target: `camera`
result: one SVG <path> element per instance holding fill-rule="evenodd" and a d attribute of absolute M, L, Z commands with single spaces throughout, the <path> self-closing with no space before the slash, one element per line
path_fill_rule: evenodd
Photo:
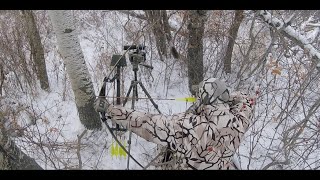
<path fill-rule="evenodd" d="M 153 69 L 153 67 L 144 63 L 141 63 L 146 61 L 146 49 L 145 51 L 146 46 L 142 45 L 126 45 L 122 47 L 125 50 L 130 50 L 129 54 L 128 52 L 129 59 L 133 66 L 133 70 L 136 71 L 138 70 L 138 65 L 140 65 L 150 69 Z M 123 67 L 127 66 L 126 61 L 126 59 L 124 55 L 118 55 L 116 54 L 112 56 L 111 65 L 112 66 Z"/>
<path fill-rule="evenodd" d="M 141 45 L 125 45 L 124 48 L 124 50 L 133 50 L 133 52 L 129 53 L 129 59 L 131 63 L 136 63 L 138 64 L 142 62 L 146 61 L 146 54 L 145 47 L 147 46 Z"/>

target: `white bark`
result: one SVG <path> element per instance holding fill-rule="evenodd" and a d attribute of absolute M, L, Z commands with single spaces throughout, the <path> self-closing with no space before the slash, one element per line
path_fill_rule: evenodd
<path fill-rule="evenodd" d="M 283 34 L 288 38 L 292 40 L 303 49 L 305 49 L 318 61 L 317 66 L 319 69 L 320 67 L 320 52 L 309 42 L 307 38 L 298 32 L 293 28 L 277 18 L 271 15 L 268 11 L 264 10 L 260 10 L 262 11 L 258 11 L 259 15 L 263 18 L 263 20 L 273 27 L 275 28 Z"/>
<path fill-rule="evenodd" d="M 70 79 L 75 98 L 75 102 L 78 110 L 79 116 L 81 122 L 86 128 L 91 129 L 101 128 L 101 123 L 98 114 L 94 111 L 93 104 L 95 99 L 95 95 L 91 78 L 85 62 L 84 56 L 81 49 L 78 36 L 76 29 L 74 25 L 73 18 L 72 14 L 70 10 L 51 10 L 48 11 L 53 27 L 55 33 L 57 38 L 58 46 L 60 52 L 63 57 L 67 72 Z"/>

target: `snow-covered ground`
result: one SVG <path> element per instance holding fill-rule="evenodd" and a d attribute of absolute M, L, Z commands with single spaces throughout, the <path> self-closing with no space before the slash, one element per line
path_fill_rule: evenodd
<path fill-rule="evenodd" d="M 50 86 L 50 92 L 45 92 L 38 87 L 34 92 L 25 94 L 16 92 L 11 94 L 11 100 L 7 102 L 11 104 L 12 109 L 20 109 L 17 117 L 22 127 L 27 127 L 24 136 L 15 139 L 16 143 L 39 163 L 44 169 L 71 169 L 75 168 L 90 169 L 127 169 L 127 157 L 112 157 L 111 152 L 111 146 L 114 141 L 111 135 L 105 126 L 99 131 L 86 131 L 79 120 L 72 90 L 64 66 L 63 61 L 57 52 L 55 36 L 51 33 L 47 34 L 45 44 L 47 69 Z M 119 54 L 123 53 L 122 47 L 125 45 L 143 43 L 147 44 L 147 59 L 146 64 L 150 64 L 154 67 L 152 71 L 143 67 L 139 67 L 138 76 L 152 97 L 157 98 L 177 98 L 190 96 L 187 77 L 181 73 L 182 66 L 171 59 L 167 59 L 163 62 L 158 59 L 154 44 L 151 44 L 149 40 L 142 35 L 137 43 L 133 43 L 133 38 L 145 24 L 133 18 L 128 24 L 127 16 L 112 12 L 97 14 L 98 19 L 90 19 L 90 12 L 82 11 L 75 11 L 81 46 L 91 78 L 93 82 L 96 96 L 100 90 L 103 79 L 111 72 L 110 62 L 112 54 Z M 281 110 L 276 104 L 281 104 L 283 95 L 289 92 L 285 90 L 269 93 L 267 89 L 262 89 L 263 98 L 258 100 L 262 103 L 256 107 L 256 115 L 260 118 L 251 127 L 239 149 L 241 169 L 258 169 L 272 161 L 260 156 L 268 154 L 265 149 L 277 149 L 281 143 L 281 136 L 282 126 L 276 129 L 278 122 L 270 120 L 278 115 Z M 145 167 L 156 155 L 156 145 L 132 134 L 131 154 Z M 163 114 L 169 115 L 175 113 L 184 112 L 193 104 L 180 101 L 170 100 L 155 100 Z M 128 90 L 133 76 L 132 66 L 127 59 L 127 67 L 123 68 L 124 86 L 123 97 Z M 222 58 L 207 50 L 204 64 L 209 67 L 205 77 L 212 76 L 217 64 L 210 60 L 210 58 Z M 157 113 L 150 101 L 142 98 L 136 104 L 135 109 L 152 113 Z M 288 83 L 286 77 L 287 73 L 285 68 L 272 86 L 280 85 L 275 83 Z M 107 83 L 107 91 L 109 96 L 115 96 L 113 84 Z M 267 84 L 275 77 L 271 75 L 267 77 L 259 77 L 262 84 Z M 130 169 L 141 169 L 134 161 L 130 160 Z M 121 134 L 122 142 L 127 141 L 129 133 Z M 142 89 L 138 88 L 140 97 L 146 97 Z M 123 29 L 128 26 L 134 33 L 128 33 Z M 264 104 L 271 100 L 274 106 L 270 107 Z M 293 64 L 295 60 L 287 59 L 287 65 Z M 301 114 L 294 117 L 299 120 L 305 117 Z M 254 84 L 254 77 L 247 82 Z M 174 27 L 178 26 L 176 22 L 170 22 Z M 131 105 L 129 100 L 126 106 L 130 109 Z M 310 158 L 319 159 L 319 156 L 310 156 Z M 243 35 L 239 39 L 245 39 L 247 35 Z M 240 29 L 240 33 L 249 29 Z M 84 132 L 82 139 L 78 137 Z M 204 43 L 209 46 L 209 40 Z M 305 165 L 294 167 L 298 169 Z"/>

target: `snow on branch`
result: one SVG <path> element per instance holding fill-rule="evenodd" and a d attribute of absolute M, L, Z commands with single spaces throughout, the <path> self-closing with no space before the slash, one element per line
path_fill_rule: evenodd
<path fill-rule="evenodd" d="M 307 26 L 320 27 L 320 23 L 308 23 Z"/>
<path fill-rule="evenodd" d="M 257 11 L 259 12 L 257 13 L 262 17 L 264 21 L 270 25 L 275 28 L 281 33 L 291 40 L 293 41 L 303 49 L 304 49 L 308 50 L 311 55 L 316 59 L 318 60 L 317 67 L 318 68 L 320 68 L 320 53 L 307 39 L 307 38 L 294 29 L 289 25 L 289 22 L 284 22 L 273 16 L 267 11 L 266 10 Z"/>

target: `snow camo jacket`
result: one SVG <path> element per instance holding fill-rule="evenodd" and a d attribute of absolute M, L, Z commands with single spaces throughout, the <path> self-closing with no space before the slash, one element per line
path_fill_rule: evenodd
<path fill-rule="evenodd" d="M 254 99 L 243 93 L 237 92 L 230 94 L 224 83 L 214 78 L 210 78 L 199 84 L 199 91 L 197 95 L 198 99 L 192 112 L 181 113 L 172 115 L 152 114 L 145 113 L 119 106 L 111 105 L 107 107 L 106 111 L 107 115 L 114 122 L 130 129 L 134 133 L 148 141 L 155 143 L 161 146 L 166 146 L 172 152 L 175 160 L 173 163 L 161 166 L 162 169 L 195 169 L 199 170 L 212 169 L 235 169 L 232 158 L 250 124 L 253 112 Z M 163 159 L 157 162 L 164 162 Z"/>

